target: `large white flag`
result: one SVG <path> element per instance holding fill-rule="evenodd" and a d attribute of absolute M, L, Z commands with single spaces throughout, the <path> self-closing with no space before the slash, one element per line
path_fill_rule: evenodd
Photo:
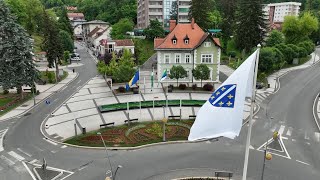
<path fill-rule="evenodd" d="M 245 61 L 234 72 L 211 96 L 206 102 L 200 109 L 197 114 L 196 120 L 191 128 L 188 140 L 191 141 L 214 138 L 222 136 L 227 137 L 233 139 L 239 135 L 242 125 L 244 107 L 245 101 L 245 97 L 251 97 L 252 93 L 255 63 L 258 49 Z"/>

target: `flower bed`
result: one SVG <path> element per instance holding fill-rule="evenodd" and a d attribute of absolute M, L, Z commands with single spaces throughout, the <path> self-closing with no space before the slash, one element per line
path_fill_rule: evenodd
<path fill-rule="evenodd" d="M 19 94 L 12 94 L 11 93 L 4 95 L 0 95 L 0 115 L 4 114 L 14 108 L 23 103 L 31 98 L 31 94 L 27 93 L 24 93 L 24 99 L 21 99 L 21 95 Z"/>
<path fill-rule="evenodd" d="M 66 143 L 78 145 L 83 146 L 98 146 L 102 147 L 103 145 L 101 138 L 96 132 L 101 132 L 103 139 L 108 147 L 120 147 L 118 146 L 126 147 L 130 146 L 130 147 L 159 142 L 162 142 L 163 134 L 163 121 L 151 121 L 153 122 L 135 123 L 131 124 L 131 126 L 124 125 L 102 129 L 98 131 L 90 132 L 86 134 L 75 137 L 66 141 Z M 191 126 L 194 122 L 191 120 L 185 120 L 181 121 L 171 121 L 166 124 L 166 141 L 187 140 Z"/>

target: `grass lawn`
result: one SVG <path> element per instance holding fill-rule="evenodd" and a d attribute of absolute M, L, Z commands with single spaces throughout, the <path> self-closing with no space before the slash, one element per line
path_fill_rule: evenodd
<path fill-rule="evenodd" d="M 100 129 L 96 131 L 88 132 L 87 134 L 78 136 L 65 141 L 66 143 L 83 146 L 103 147 L 103 144 L 99 135 L 97 135 L 97 132 L 100 132 L 105 142 L 108 147 L 131 147 L 160 142 L 163 142 L 163 121 L 148 121 L 150 122 L 135 123 L 131 123 L 130 126 L 124 125 L 106 128 Z M 187 140 L 189 134 L 189 130 L 193 124 L 193 120 L 184 120 L 180 121 L 176 120 L 172 120 L 167 122 L 166 127 L 166 141 Z"/>
<path fill-rule="evenodd" d="M 1 116 L 20 105 L 24 103 L 32 98 L 32 94 L 30 93 L 25 93 L 24 95 L 24 99 L 22 100 L 20 99 L 21 95 L 20 94 L 16 94 L 10 93 L 5 95 L 1 94 L 0 97 L 0 116 Z"/>
<path fill-rule="evenodd" d="M 135 46 L 135 51 L 137 55 L 137 58 L 140 66 L 141 65 L 145 63 L 143 62 L 145 62 L 155 53 L 154 48 L 154 44 L 153 40 L 143 39 L 133 39 Z"/>
<path fill-rule="evenodd" d="M 46 72 L 47 71 L 41 71 L 41 79 L 46 81 L 47 83 L 51 84 L 55 84 L 56 82 L 55 76 L 55 72 L 54 71 L 50 71 Z M 64 71 L 63 76 L 61 76 L 61 81 L 65 79 L 68 75 L 68 72 Z"/>

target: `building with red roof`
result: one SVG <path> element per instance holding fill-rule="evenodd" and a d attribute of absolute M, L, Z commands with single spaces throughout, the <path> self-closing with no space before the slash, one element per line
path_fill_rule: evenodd
<path fill-rule="evenodd" d="M 170 73 L 172 66 L 182 65 L 187 72 L 188 76 L 184 79 L 179 80 L 179 82 L 200 82 L 194 78 L 192 74 L 192 70 L 199 64 L 205 64 L 209 67 L 210 71 L 210 76 L 208 80 L 202 82 L 219 82 L 219 72 L 221 51 L 221 47 L 219 39 L 213 37 L 208 33 L 204 32 L 192 19 L 191 23 L 182 23 L 176 24 L 176 20 L 170 20 L 170 33 L 164 38 L 154 38 L 154 48 L 157 53 L 157 60 L 158 64 L 157 71 L 158 79 L 161 79 L 162 74 L 165 69 Z M 170 80 L 168 77 L 166 81 L 172 82 L 177 80 Z"/>

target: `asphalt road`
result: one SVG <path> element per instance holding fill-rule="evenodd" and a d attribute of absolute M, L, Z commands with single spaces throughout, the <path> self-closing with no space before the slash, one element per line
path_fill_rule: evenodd
<path fill-rule="evenodd" d="M 264 143 L 271 134 L 274 126 L 276 130 L 283 129 L 284 143 L 291 158 L 274 155 L 272 161 L 267 161 L 264 179 L 299 180 L 303 179 L 314 180 L 320 179 L 319 168 L 319 142 L 312 135 L 317 131 L 312 114 L 313 100 L 320 89 L 320 85 L 317 80 L 320 76 L 319 64 L 311 68 L 291 72 L 281 79 L 281 89 L 274 95 L 266 99 L 261 105 L 261 109 L 253 126 L 252 141 L 251 145 L 256 149 L 250 151 L 248 174 L 249 179 L 260 179 L 263 159 L 263 152 L 255 150 L 260 146 Z M 67 170 L 75 173 L 67 179 L 74 180 L 93 180 L 104 179 L 109 168 L 105 151 L 74 148 L 51 144 L 44 140 L 39 128 L 41 123 L 54 109 L 60 105 L 88 80 L 96 75 L 95 65 L 86 52 L 79 47 L 79 52 L 85 65 L 75 69 L 80 73 L 78 79 L 69 84 L 67 88 L 51 97 L 52 104 L 48 106 L 44 104 L 34 109 L 30 115 L 16 119 L 0 123 L 0 130 L 9 126 L 9 130 L 4 141 L 5 149 L 0 155 L 8 157 L 7 153 L 13 151 L 21 155 L 28 161 L 35 159 L 40 160 L 45 157 L 49 166 Z M 234 140 L 222 138 L 215 142 L 210 142 L 164 145 L 129 151 L 109 151 L 111 161 L 114 171 L 119 163 L 124 167 L 117 174 L 118 180 L 167 179 L 166 175 L 173 170 L 185 170 L 176 173 L 183 176 L 185 172 L 193 172 L 197 174 L 197 169 L 209 168 L 215 170 L 225 170 L 234 172 L 236 177 L 240 177 L 242 173 L 244 154 L 245 140 L 247 129 L 245 125 L 239 137 Z M 18 163 L 6 166 L 6 162 L 0 161 L 0 166 L 4 168 L 0 172 L 1 179 L 31 179 L 26 171 L 17 171 Z M 274 117 L 271 124 L 267 118 Z M 265 111 L 266 107 L 268 110 L 267 117 Z"/>

